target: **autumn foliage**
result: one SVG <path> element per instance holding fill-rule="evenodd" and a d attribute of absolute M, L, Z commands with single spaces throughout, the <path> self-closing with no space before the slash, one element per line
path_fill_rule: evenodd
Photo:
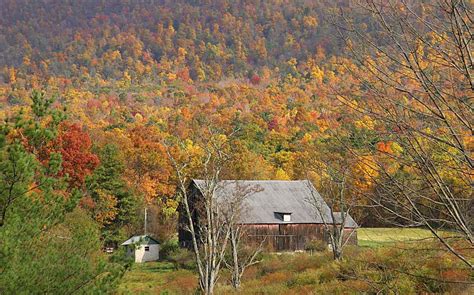
<path fill-rule="evenodd" d="M 91 175 L 94 170 L 99 164 L 99 158 L 91 151 L 92 143 L 88 133 L 84 132 L 82 127 L 77 123 L 64 122 L 60 125 L 58 137 L 50 144 L 49 152 L 57 152 L 61 154 L 62 158 L 62 168 L 59 173 L 59 176 L 67 176 L 69 185 L 72 187 L 82 187 L 87 176 Z"/>
<path fill-rule="evenodd" d="M 53 153 L 61 154 L 62 164 L 58 176 L 67 178 L 68 190 L 78 189 L 83 192 L 81 203 L 101 226 L 103 232 L 117 240 L 118 232 L 129 234 L 142 228 L 143 207 L 152 205 L 155 220 L 175 226 L 178 203 L 175 193 L 176 181 L 167 152 L 198 158 L 201 152 L 197 144 L 211 127 L 234 136 L 230 162 L 223 173 L 229 179 L 310 179 L 317 183 L 325 177 L 322 168 L 329 162 L 343 163 L 349 172 L 350 198 L 358 202 L 351 214 L 362 225 L 408 224 L 406 219 L 390 218 L 376 208 L 372 201 L 395 191 L 397 183 L 410 183 L 420 197 L 424 212 L 437 212 L 436 220 L 446 220 L 443 210 L 423 203 L 433 196 L 422 183 L 425 174 L 399 159 L 424 158 L 407 150 L 407 138 L 416 141 L 418 148 L 439 163 L 437 179 L 457 198 L 467 200 L 464 207 L 472 203 L 471 165 L 460 166 L 459 161 L 472 162 L 472 110 L 468 110 L 472 89 L 458 83 L 467 78 L 456 70 L 444 68 L 451 63 L 441 62 L 445 51 L 451 62 L 453 52 L 445 34 L 428 34 L 411 49 L 411 60 L 398 64 L 383 54 L 372 54 L 370 49 L 359 57 L 352 55 L 356 45 L 338 39 L 339 31 L 333 23 L 338 12 L 353 16 L 355 28 L 370 40 L 393 45 L 372 17 L 366 17 L 352 6 L 352 1 L 259 1 L 227 0 L 193 1 L 41 1 L 3 0 L 0 14 L 0 118 L 7 118 L 32 104 L 30 93 L 35 89 L 41 89 L 55 97 L 54 108 L 67 108 L 67 120 L 48 136 L 55 139 L 47 144 L 28 140 L 19 132 L 8 136 L 23 138 L 23 143 L 46 166 Z M 439 89 L 438 93 L 426 93 L 407 65 L 415 59 Z M 432 4 L 414 1 L 421 23 L 440 14 Z M 453 96 L 453 105 L 428 108 L 433 97 L 449 93 Z M 441 134 L 440 143 L 451 134 L 456 140 L 448 147 L 428 140 Z M 383 84 L 380 77 L 403 86 L 403 94 Z M 202 177 L 199 167 L 189 165 L 191 177 Z M 395 74 L 381 75 L 376 72 L 397 69 Z M 467 119 L 453 125 L 460 113 Z M 409 135 L 406 130 L 422 132 L 416 136 Z M 276 280 L 280 274 L 272 274 L 267 280 Z M 445 276 L 456 278 L 456 273 L 446 272 Z M 417 93 L 418 101 L 406 93 Z M 410 207 L 402 204 L 389 210 Z M 411 11 L 396 9 L 397 13 L 407 13 Z M 438 123 L 442 117 L 449 125 Z M 404 200 L 403 196 L 397 195 L 393 199 Z M 41 126 L 49 122 L 37 122 Z"/>

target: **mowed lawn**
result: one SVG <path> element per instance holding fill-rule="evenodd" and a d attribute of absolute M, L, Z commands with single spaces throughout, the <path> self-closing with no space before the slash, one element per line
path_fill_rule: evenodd
<path fill-rule="evenodd" d="M 395 243 L 400 242 L 417 242 L 423 240 L 429 240 L 433 239 L 433 235 L 430 231 L 426 229 L 414 228 L 360 228 L 357 232 L 358 238 L 358 242 L 359 246 L 366 247 L 378 247 Z M 442 232 L 441 234 L 447 234 Z"/>

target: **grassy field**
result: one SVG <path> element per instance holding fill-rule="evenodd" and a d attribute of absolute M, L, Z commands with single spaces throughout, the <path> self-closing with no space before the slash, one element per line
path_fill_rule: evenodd
<path fill-rule="evenodd" d="M 147 262 L 149 263 L 134 264 L 131 270 L 126 273 L 121 282 L 118 289 L 118 294 L 172 294 L 191 293 L 195 290 L 197 279 L 196 275 L 192 271 L 180 269 L 176 270 L 173 264 L 168 262 Z"/>
<path fill-rule="evenodd" d="M 378 247 L 392 244 L 398 242 L 416 242 L 422 240 L 428 240 L 433 238 L 432 234 L 429 230 L 416 228 L 360 228 L 357 232 L 359 246 L 366 247 Z"/>
<path fill-rule="evenodd" d="M 265 254 L 260 264 L 250 267 L 245 273 L 241 292 L 235 292 L 228 283 L 229 275 L 224 269 L 215 294 L 327 294 L 390 293 L 386 286 L 402 294 L 427 293 L 469 294 L 472 288 L 465 289 L 466 285 L 440 284 L 438 279 L 445 277 L 455 281 L 468 281 L 473 279 L 468 270 L 459 268 L 446 251 L 430 252 L 414 252 L 402 250 L 389 246 L 402 243 L 409 248 L 421 245 L 415 241 L 423 240 L 422 246 L 431 241 L 429 231 L 418 229 L 376 228 L 378 229 L 359 229 L 358 234 L 360 247 L 348 247 L 345 251 L 345 259 L 340 262 L 334 262 L 329 251 L 319 252 L 312 256 L 307 253 L 284 254 L 280 255 Z M 194 270 L 178 269 L 170 262 L 153 262 L 142 264 L 136 264 L 124 275 L 118 290 L 118 294 L 196 294 L 197 278 Z M 416 275 L 407 275 L 400 271 L 416 272 Z M 425 277 L 435 277 L 435 281 L 427 281 Z"/>

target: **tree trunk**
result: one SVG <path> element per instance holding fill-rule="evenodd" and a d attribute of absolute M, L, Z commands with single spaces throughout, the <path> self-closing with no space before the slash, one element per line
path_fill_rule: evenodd
<path fill-rule="evenodd" d="M 333 246 L 333 256 L 334 260 L 341 260 L 343 256 L 343 254 L 341 250 L 342 250 L 339 246 L 335 246 L 334 248 Z"/>
<path fill-rule="evenodd" d="M 241 284 L 241 273 L 239 263 L 238 253 L 237 240 L 237 234 L 235 230 L 231 230 L 231 236 L 230 234 L 231 240 L 231 248 L 233 259 L 232 280 L 232 285 L 235 289 L 239 289 Z"/>

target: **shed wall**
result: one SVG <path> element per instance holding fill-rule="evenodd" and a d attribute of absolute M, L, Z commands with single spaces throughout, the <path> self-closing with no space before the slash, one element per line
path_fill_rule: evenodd
<path fill-rule="evenodd" d="M 139 262 L 155 261 L 159 259 L 159 245 L 155 244 L 150 244 L 152 245 L 139 245 L 135 250 L 135 262 L 141 263 Z M 149 247 L 149 251 L 145 251 L 145 247 Z"/>

